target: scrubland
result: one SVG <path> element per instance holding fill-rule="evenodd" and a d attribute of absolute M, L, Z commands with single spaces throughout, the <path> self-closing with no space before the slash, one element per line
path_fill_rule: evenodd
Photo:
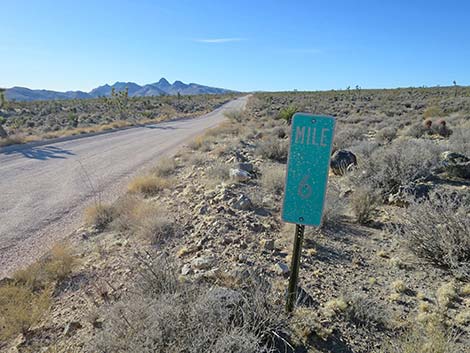
<path fill-rule="evenodd" d="M 233 98 L 236 95 L 210 95 L 176 96 L 128 97 L 119 92 L 113 96 L 94 99 L 85 99 L 46 101 L 20 102 L 5 101 L 0 107 L 0 125 L 3 125 L 8 134 L 8 138 L 0 138 L 0 146 L 30 142 L 45 139 L 104 131 L 142 124 L 157 122 L 177 117 L 193 117 L 207 113 Z"/>
<path fill-rule="evenodd" d="M 470 178 L 468 174 L 470 150 L 470 89 L 463 87 L 446 88 L 273 93 L 254 94 L 245 110 L 227 113 L 227 122 L 197 138 L 171 158 L 161 159 L 154 168 L 131 182 L 127 193 L 112 205 L 97 203 L 86 210 L 84 227 L 71 234 L 67 247 L 60 246 L 41 262 L 3 281 L 0 290 L 0 350 L 63 352 L 294 352 L 465 353 L 470 345 Z M 290 316 L 284 309 L 294 231 L 294 225 L 282 224 L 280 216 L 289 137 L 289 121 L 297 110 L 338 117 L 333 159 L 341 150 L 355 154 L 357 166 L 344 159 L 330 174 L 323 224 L 319 229 L 306 227 L 296 308 Z M 26 321 L 24 312 L 34 313 Z"/>

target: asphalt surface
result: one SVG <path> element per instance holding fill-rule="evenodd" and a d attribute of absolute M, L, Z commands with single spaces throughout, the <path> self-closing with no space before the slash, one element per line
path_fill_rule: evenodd
<path fill-rule="evenodd" d="M 198 118 L 176 120 L 143 127 L 137 127 L 105 134 L 38 146 L 21 146 L 0 150 L 0 278 L 25 265 L 29 264 L 50 248 L 54 242 L 64 238 L 81 225 L 84 208 L 99 197 L 104 201 L 112 201 L 125 191 L 125 186 L 133 176 L 156 164 L 160 157 L 174 153 L 184 144 L 207 129 L 215 126 L 224 120 L 224 111 L 245 108 L 247 96 L 228 103 L 208 114 Z"/>

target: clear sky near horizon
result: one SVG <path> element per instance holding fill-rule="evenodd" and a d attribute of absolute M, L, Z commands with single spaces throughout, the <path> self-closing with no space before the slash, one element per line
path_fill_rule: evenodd
<path fill-rule="evenodd" d="M 76 1 L 64 0 L 0 0 L 0 87 L 20 86 L 58 90 L 90 90 L 99 85 L 121 81 L 131 81 L 141 84 L 152 83 L 164 77 L 170 81 L 179 80 L 244 91 L 259 90 L 324 90 L 360 86 L 366 88 L 449 85 L 455 80 L 462 85 L 470 85 L 470 1 L 403 0 L 389 1 L 287 1 L 267 0 L 237 1 L 179 0 L 175 1 L 87 0 Z"/>

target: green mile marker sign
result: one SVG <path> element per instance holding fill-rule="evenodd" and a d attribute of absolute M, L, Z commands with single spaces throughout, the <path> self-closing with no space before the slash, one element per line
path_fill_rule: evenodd
<path fill-rule="evenodd" d="M 316 116 L 304 113 L 296 113 L 292 120 L 292 128 L 283 206 L 282 217 L 283 221 L 303 225 L 320 226 L 324 206 L 332 145 L 335 127 L 335 121 L 334 117 Z"/>
<path fill-rule="evenodd" d="M 335 127 L 335 121 L 334 117 L 318 116 L 302 113 L 296 113 L 293 117 L 291 127 L 292 127 L 283 206 L 282 215 L 283 221 L 296 224 L 295 234 L 286 305 L 287 312 L 292 312 L 298 296 L 298 280 L 302 247 L 305 225 L 320 226 L 324 207 L 332 145 Z"/>

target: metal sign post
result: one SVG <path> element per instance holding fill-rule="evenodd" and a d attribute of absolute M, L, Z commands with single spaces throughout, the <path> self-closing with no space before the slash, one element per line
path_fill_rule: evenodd
<path fill-rule="evenodd" d="M 296 113 L 292 119 L 291 136 L 282 214 L 283 221 L 296 224 L 296 228 L 289 283 L 286 308 L 288 312 L 292 311 L 296 303 L 298 278 L 305 225 L 320 226 L 324 207 L 332 145 L 334 135 L 335 121 L 334 117 L 316 116 L 304 113 Z"/>

